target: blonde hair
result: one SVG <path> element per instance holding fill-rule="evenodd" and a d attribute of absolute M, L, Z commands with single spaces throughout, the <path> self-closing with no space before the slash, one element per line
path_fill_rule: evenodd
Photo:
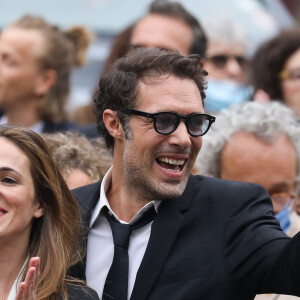
<path fill-rule="evenodd" d="M 61 31 L 57 26 L 48 23 L 42 18 L 35 16 L 26 15 L 21 18 L 9 26 L 24 29 L 39 31 L 45 42 L 45 49 L 44 53 L 39 59 L 39 66 L 41 70 L 52 69 L 56 72 L 57 78 L 55 83 L 50 90 L 45 96 L 43 106 L 41 113 L 43 119 L 56 123 L 63 121 L 66 117 L 65 105 L 69 94 L 70 86 L 70 75 L 72 68 L 82 66 L 85 62 L 85 53 L 92 39 L 92 35 L 85 27 L 81 26 L 73 27 L 65 31 Z"/>

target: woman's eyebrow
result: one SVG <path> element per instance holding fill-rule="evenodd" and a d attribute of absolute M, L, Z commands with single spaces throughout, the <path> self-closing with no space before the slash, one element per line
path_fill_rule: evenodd
<path fill-rule="evenodd" d="M 13 172 L 19 175 L 20 176 L 22 176 L 19 172 L 12 168 L 8 167 L 0 167 L 0 172 L 6 171 L 7 172 Z"/>

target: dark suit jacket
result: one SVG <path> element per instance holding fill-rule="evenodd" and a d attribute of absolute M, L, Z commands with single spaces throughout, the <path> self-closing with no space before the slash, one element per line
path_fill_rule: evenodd
<path fill-rule="evenodd" d="M 70 131 L 77 131 L 81 132 L 81 130 L 80 126 L 79 126 L 73 122 L 68 121 L 66 120 L 59 123 L 55 123 L 49 120 L 44 120 L 45 123 L 43 129 L 42 128 L 42 133 L 52 133 Z M 0 107 L 0 117 L 2 117 L 4 113 L 4 112 Z M 83 132 L 82 132 L 83 134 L 85 133 Z"/>
<path fill-rule="evenodd" d="M 68 300 L 99 300 L 99 296 L 98 296 L 96 291 L 93 290 L 88 287 L 81 284 L 75 283 L 77 284 L 67 284 L 67 290 Z M 62 300 L 62 298 L 61 296 L 57 296 L 56 295 L 55 300 Z"/>
<path fill-rule="evenodd" d="M 96 292 L 96 291 L 93 290 L 85 286 L 77 284 L 75 285 L 68 284 L 67 287 L 68 300 L 99 300 L 99 298 Z M 61 297 L 57 297 L 57 299 L 55 300 L 62 300 Z"/>
<path fill-rule="evenodd" d="M 103 136 L 97 131 L 96 124 L 89 124 L 87 125 L 80 125 L 79 127 L 79 131 L 89 139 L 98 138 Z"/>
<path fill-rule="evenodd" d="M 185 192 L 179 198 L 162 202 L 153 224 L 149 241 L 145 254 L 138 272 L 131 300 L 155 299 L 190 300 L 196 299 L 215 300 L 253 299 L 256 293 L 263 293 L 294 294 L 300 296 L 300 235 L 298 234 L 292 239 L 286 236 L 282 231 L 274 215 L 272 204 L 266 191 L 259 185 L 227 181 L 199 176 L 190 176 Z M 73 191 L 74 195 L 81 207 L 84 225 L 88 226 L 92 211 L 98 200 L 99 196 L 100 182 Z M 85 266 L 84 262 L 73 269 L 79 277 L 85 279 Z M 101 247 L 98 254 L 101 255 Z"/>
<path fill-rule="evenodd" d="M 64 132 L 68 131 L 77 132 L 83 135 L 87 138 L 90 139 L 102 137 L 102 135 L 98 132 L 95 124 L 85 125 L 79 125 L 73 122 L 68 121 L 64 121 L 60 123 L 55 124 L 55 123 L 49 121 L 45 121 L 45 125 L 43 129 L 43 133 L 49 133 Z"/>
<path fill-rule="evenodd" d="M 74 123 L 69 121 L 65 121 L 58 123 L 54 123 L 50 121 L 45 121 L 45 124 L 43 129 L 43 133 L 54 133 L 58 132 L 75 131 L 80 131 L 80 130 L 79 126 Z"/>

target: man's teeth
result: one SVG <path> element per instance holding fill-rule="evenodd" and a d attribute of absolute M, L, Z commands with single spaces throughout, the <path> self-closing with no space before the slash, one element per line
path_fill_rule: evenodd
<path fill-rule="evenodd" d="M 7 213 L 3 211 L 0 211 L 0 215 L 3 215 Z"/>
<path fill-rule="evenodd" d="M 167 163 L 174 165 L 175 165 L 179 166 L 184 164 L 185 160 L 179 160 L 168 158 L 167 158 L 162 157 L 158 159 L 159 161 Z"/>
<path fill-rule="evenodd" d="M 176 172 L 180 172 L 180 171 L 179 167 L 178 169 L 166 169 L 169 171 Z"/>

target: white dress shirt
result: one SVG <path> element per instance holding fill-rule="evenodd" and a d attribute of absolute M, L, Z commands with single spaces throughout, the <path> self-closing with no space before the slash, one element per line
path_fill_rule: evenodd
<path fill-rule="evenodd" d="M 106 174 L 101 184 L 99 200 L 92 214 L 90 225 L 90 230 L 88 236 L 86 270 L 86 279 L 88 285 L 97 291 L 100 300 L 102 296 L 106 278 L 113 260 L 114 252 L 114 246 L 112 233 L 110 225 L 105 216 L 100 213 L 102 208 L 106 206 L 111 214 L 122 223 L 126 224 L 128 223 L 119 219 L 116 214 L 112 211 L 107 199 L 106 193 L 111 183 L 112 175 L 112 167 Z M 131 295 L 134 286 L 136 275 L 146 250 L 147 245 L 150 237 L 152 221 L 146 225 L 133 231 L 131 236 L 128 250 L 129 260 L 128 289 L 128 294 L 127 299 L 129 299 Z M 153 200 L 145 205 L 132 219 L 129 224 L 136 222 L 144 212 L 154 205 L 156 212 L 161 201 Z"/>
<path fill-rule="evenodd" d="M 21 269 L 20 270 L 18 275 L 13 284 L 9 294 L 7 300 L 15 300 L 17 295 L 18 289 L 21 282 L 21 274 L 27 263 L 29 259 L 28 256 L 24 263 Z"/>

